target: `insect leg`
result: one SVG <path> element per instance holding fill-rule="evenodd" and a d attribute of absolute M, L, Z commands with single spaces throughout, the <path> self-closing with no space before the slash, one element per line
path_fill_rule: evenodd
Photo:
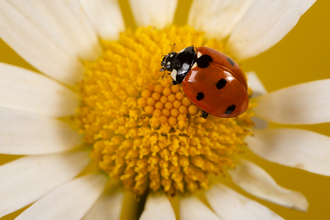
<path fill-rule="evenodd" d="M 202 116 L 205 120 L 208 116 L 210 114 L 206 112 L 207 111 L 202 110 L 202 113 L 201 118 Z"/>

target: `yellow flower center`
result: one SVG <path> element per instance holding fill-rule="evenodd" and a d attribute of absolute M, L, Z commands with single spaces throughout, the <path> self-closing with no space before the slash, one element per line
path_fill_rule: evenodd
<path fill-rule="evenodd" d="M 169 52 L 176 43 L 175 51 L 179 51 L 188 46 L 207 46 L 224 52 L 224 43 L 215 40 L 205 41 L 203 32 L 195 32 L 192 28 L 173 26 L 159 31 L 150 27 L 138 29 L 134 32 L 128 31 L 120 35 L 120 40 L 115 42 L 103 42 L 104 53 L 96 62 L 86 63 L 87 70 L 80 86 L 81 104 L 78 110 L 79 123 L 86 143 L 93 146 L 91 157 L 94 162 L 112 178 L 119 180 L 125 189 L 134 193 L 137 197 L 149 190 L 156 191 L 162 191 L 172 196 L 178 193 L 192 193 L 201 188 L 205 189 L 209 187 L 209 175 L 223 172 L 223 168 L 233 168 L 235 164 L 231 156 L 240 151 L 240 147 L 244 146 L 244 137 L 250 133 L 248 129 L 253 124 L 250 118 L 253 114 L 249 111 L 236 118 L 225 119 L 215 117 L 210 115 L 207 119 L 200 118 L 201 110 L 190 102 L 179 85 L 172 86 L 170 76 L 166 75 L 162 78 L 163 73 L 159 72 L 161 57 Z"/>

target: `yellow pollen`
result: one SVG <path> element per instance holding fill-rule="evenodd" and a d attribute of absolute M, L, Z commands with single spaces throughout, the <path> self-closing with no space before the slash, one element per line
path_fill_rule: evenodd
<path fill-rule="evenodd" d="M 131 191 L 138 197 L 150 190 L 157 192 L 164 192 L 170 196 L 178 194 L 190 194 L 199 189 L 206 189 L 210 186 L 209 175 L 222 173 L 224 169 L 236 167 L 232 155 L 241 151 L 245 145 L 244 140 L 245 136 L 251 134 L 248 128 L 254 125 L 250 119 L 253 114 L 250 110 L 236 118 L 226 119 L 210 116 L 206 119 L 200 118 L 201 110 L 186 97 L 180 85 L 172 85 L 170 76 L 159 71 L 162 55 L 166 55 L 172 48 L 174 42 L 176 52 L 190 45 L 199 46 L 207 46 L 224 52 L 224 43 L 214 40 L 205 41 L 203 32 L 197 32 L 188 27 L 177 27 L 173 26 L 160 31 L 152 28 L 139 28 L 134 32 L 128 31 L 120 35 L 120 40 L 115 42 L 103 42 L 104 53 L 96 62 L 87 62 L 85 76 L 80 85 L 81 105 L 77 111 L 81 132 L 85 138 L 85 142 L 93 147 L 91 157 L 94 162 L 111 177 L 120 181 L 125 189 Z"/>

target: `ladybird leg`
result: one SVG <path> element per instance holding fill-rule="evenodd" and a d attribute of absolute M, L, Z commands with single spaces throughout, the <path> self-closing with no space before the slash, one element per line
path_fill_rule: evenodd
<path fill-rule="evenodd" d="M 202 110 L 202 113 L 201 118 L 202 116 L 205 120 L 208 116 L 210 114 L 206 112 L 207 111 Z"/>
<path fill-rule="evenodd" d="M 179 84 L 177 81 L 173 80 L 172 81 L 172 85 L 176 85 Z"/>

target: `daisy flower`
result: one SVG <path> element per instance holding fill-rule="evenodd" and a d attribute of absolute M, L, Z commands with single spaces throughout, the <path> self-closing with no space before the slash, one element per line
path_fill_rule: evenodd
<path fill-rule="evenodd" d="M 267 50 L 281 40 L 296 24 L 302 15 L 313 5 L 316 0 L 238 0 L 234 1 L 194 0 L 190 8 L 187 26 L 174 26 L 173 22 L 178 0 L 129 0 L 130 7 L 138 28 L 126 30 L 119 4 L 116 0 L 70 0 L 66 1 L 36 0 L 23 1 L 13 0 L 2 0 L 0 4 L 0 36 L 6 43 L 39 72 L 32 71 L 4 63 L 0 63 L 0 144 L 0 153 L 22 156 L 0 166 L 0 217 L 4 216 L 30 205 L 16 219 L 119 219 L 128 202 L 123 202 L 130 194 L 143 206 L 140 220 L 159 219 L 203 219 L 284 219 L 267 207 L 237 192 L 228 186 L 229 179 L 246 192 L 258 198 L 286 207 L 307 212 L 308 200 L 299 192 L 280 186 L 267 172 L 252 161 L 243 158 L 242 153 L 249 151 L 268 161 L 322 175 L 330 175 L 328 164 L 330 137 L 311 131 L 293 128 L 270 129 L 267 123 L 290 124 L 316 124 L 330 121 L 329 100 L 323 98 L 330 95 L 329 79 L 304 83 L 268 93 L 254 72 L 247 73 L 250 101 L 248 110 L 239 117 L 226 119 L 210 116 L 206 119 L 200 118 L 201 110 L 186 97 L 180 85 L 171 85 L 171 79 L 159 72 L 161 57 L 173 48 L 176 52 L 190 45 L 210 47 L 225 53 L 240 63 Z M 178 207 L 176 214 L 173 207 Z"/>

